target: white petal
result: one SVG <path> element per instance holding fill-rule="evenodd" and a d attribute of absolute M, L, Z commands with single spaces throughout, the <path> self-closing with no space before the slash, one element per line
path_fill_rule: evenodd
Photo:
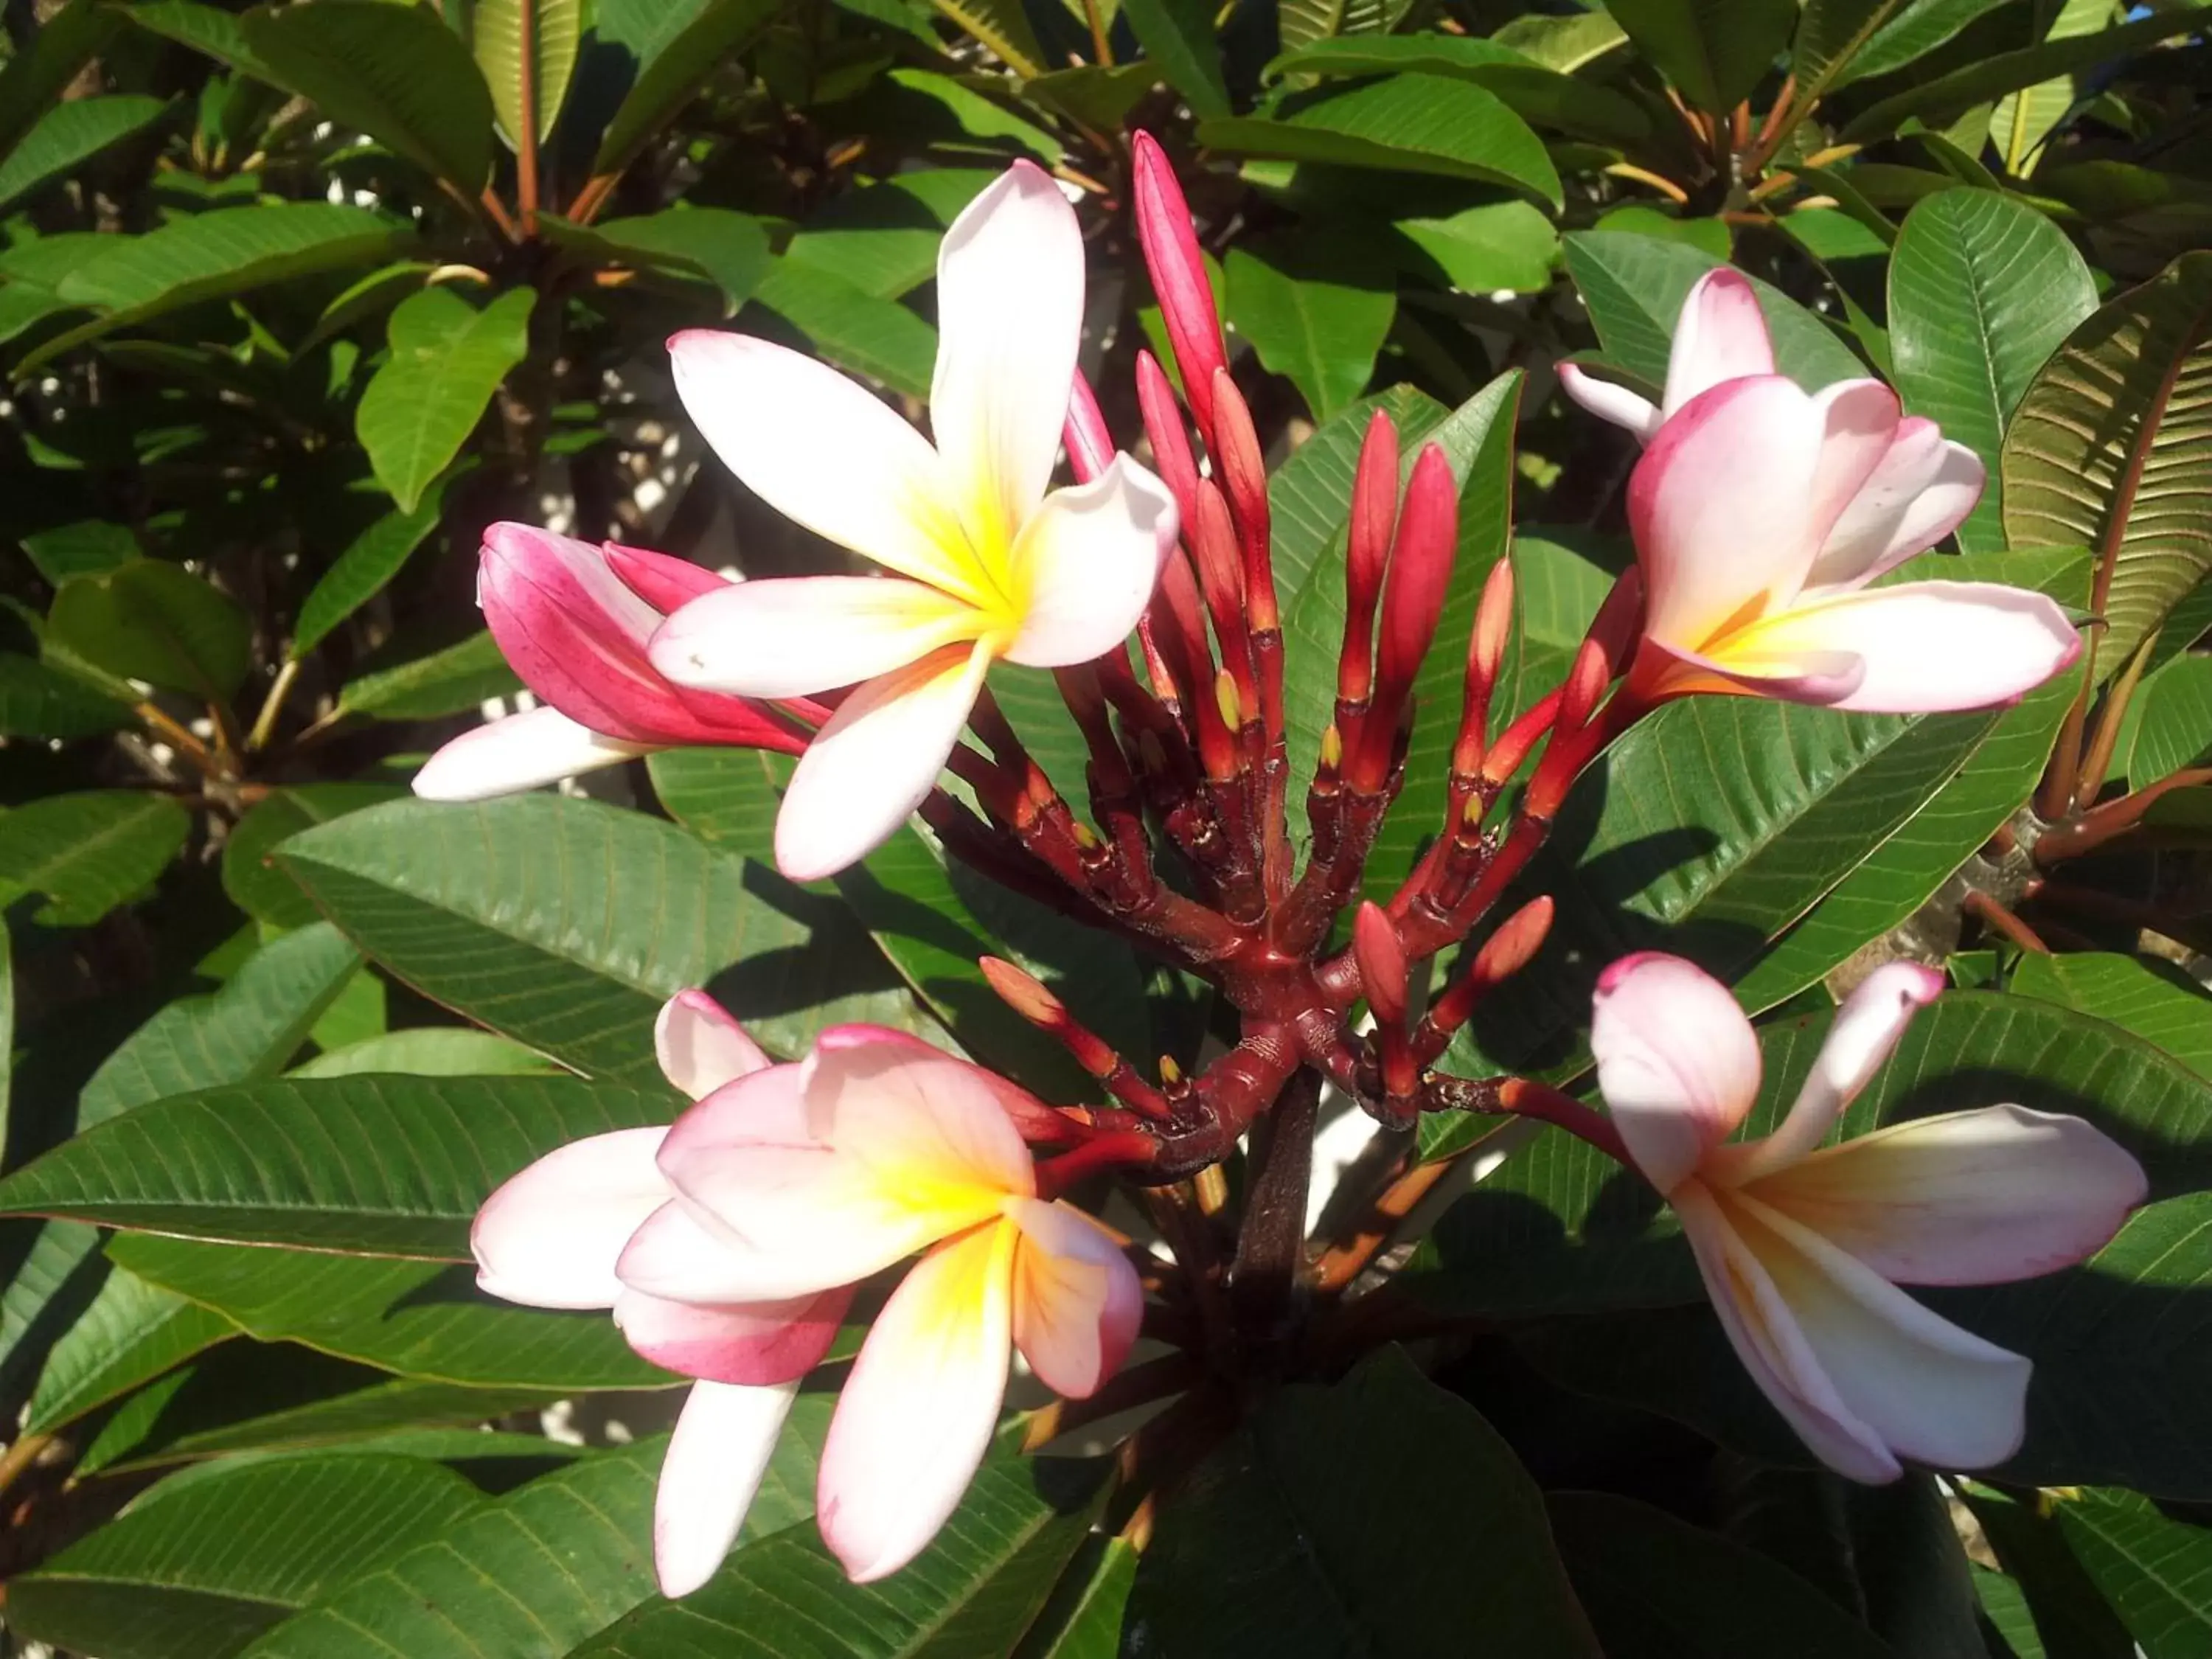
<path fill-rule="evenodd" d="M 827 538 L 901 573 L 979 603 L 989 597 L 971 591 L 963 532 L 938 455 L 921 434 L 860 386 L 814 359 L 763 340 L 719 331 L 691 330 L 672 337 L 670 347 L 678 393 L 709 446 L 745 486 L 779 512 Z"/>
<path fill-rule="evenodd" d="M 843 1388 L 820 1463 L 817 1510 L 822 1537 L 856 1583 L 877 1580 L 902 1567 L 924 1548 L 953 1511 L 989 1446 L 1004 1392 L 1010 1357 L 1013 1260 L 1019 1231 L 1009 1223 L 983 1226 L 934 1249 L 908 1274 L 878 1317 Z"/>
<path fill-rule="evenodd" d="M 1934 422 L 1916 416 L 1901 422 L 1887 453 L 1832 528 L 1806 581 L 1808 591 L 1861 586 L 1948 536 L 1972 512 L 1985 484 L 1985 469 L 1978 456 L 1960 444 L 1944 441 Z"/>
<path fill-rule="evenodd" d="M 664 1006 L 655 1023 L 655 1051 L 664 1074 L 673 1085 L 696 1102 L 738 1077 L 768 1067 L 771 1060 L 736 1019 L 703 990 L 680 992 Z"/>
<path fill-rule="evenodd" d="M 1743 274 L 1724 265 L 1699 278 L 1686 298 L 1671 343 L 1663 411 L 1669 418 L 1698 395 L 1730 379 L 1776 373 L 1768 331 L 1753 289 Z"/>
<path fill-rule="evenodd" d="M 614 1267 L 633 1234 L 673 1194 L 655 1159 L 666 1129 L 651 1127 L 607 1133 L 573 1142 L 536 1161 L 497 1188 L 479 1209 L 470 1236 L 481 1287 L 489 1294 L 526 1305 L 561 1309 L 611 1308 L 622 1291 Z"/>
<path fill-rule="evenodd" d="M 1033 665 L 1059 666 L 1086 662 L 1122 645 L 1146 611 L 1177 534 L 1176 508 L 1171 495 L 1157 477 L 1119 453 L 1104 472 L 1092 483 L 1052 492 L 1024 526 L 1014 550 L 1015 564 L 1029 587 L 1021 630 L 1005 652 L 1012 660 Z"/>
<path fill-rule="evenodd" d="M 1756 1098 L 1762 1069 L 1759 1047 L 1750 1023 L 1727 989 L 1692 963 L 1677 957 L 1649 951 L 1620 959 L 1601 975 L 1595 1000 L 1591 1040 L 1601 1095 L 1640 1171 L 1662 1193 L 1671 1193 L 1739 1125 Z"/>
<path fill-rule="evenodd" d="M 776 820 L 775 846 L 778 867 L 791 880 L 807 881 L 835 874 L 864 858 L 898 830 L 933 788 L 981 689 L 991 652 L 981 641 L 970 651 L 951 647 L 910 666 L 866 683 L 848 696 L 811 743 L 793 773 Z"/>
<path fill-rule="evenodd" d="M 796 1382 L 762 1388 L 699 1382 L 693 1385 L 665 1455 L 654 1507 L 654 1556 L 656 1577 L 661 1595 L 672 1599 L 687 1595 L 704 1584 L 716 1571 L 742 1530 L 743 1522 L 765 1473 L 799 1386 Z"/>
<path fill-rule="evenodd" d="M 771 699 L 800 696 L 850 685 L 906 666 L 948 645 L 972 641 L 986 629 L 988 619 L 971 605 L 923 583 L 900 579 L 826 576 L 755 580 L 726 586 L 696 599 L 672 616 L 653 637 L 650 653 L 653 666 L 677 684 L 734 695 Z"/>
<path fill-rule="evenodd" d="M 1599 379 L 1571 362 L 1561 362 L 1557 368 L 1562 390 L 1572 401 L 1591 414 L 1630 431 L 1642 442 L 1648 444 L 1659 428 L 1662 417 L 1657 406 L 1625 386 Z"/>
<path fill-rule="evenodd" d="M 596 734 L 548 706 L 520 712 L 471 730 L 442 745 L 416 773 L 410 786 L 417 797 L 438 801 L 471 801 L 527 790 L 653 752 L 657 745 L 625 742 Z"/>
<path fill-rule="evenodd" d="M 1989 1284 L 2030 1278 L 2081 1261 L 2106 1245 L 2148 1193 L 2144 1172 L 2132 1156 L 2083 1120 L 2007 1104 L 1909 1121 L 1848 1141 L 1745 1187 L 1747 1194 L 1814 1230 L 1887 1279 L 1909 1284 Z"/>
<path fill-rule="evenodd" d="M 939 246 L 937 292 L 939 342 L 930 403 L 932 430 L 971 542 L 978 550 L 1005 550 L 1046 493 L 1071 395 L 1080 340 L 1085 285 L 1083 243 L 1074 211 L 1051 178 L 1029 161 L 1018 161 L 958 215 Z"/>

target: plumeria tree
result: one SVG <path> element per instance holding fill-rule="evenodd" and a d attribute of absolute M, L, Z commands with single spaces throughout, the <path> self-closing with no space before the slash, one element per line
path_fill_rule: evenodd
<path fill-rule="evenodd" d="M 2187 132 L 2166 63 L 2186 20 L 2045 21 L 2013 64 L 1950 63 L 1999 31 L 1915 6 L 1526 16 L 1269 17 L 1280 56 L 1241 57 L 1245 9 L 1027 12 L 653 5 L 72 3 L 0 62 L 36 125 L 0 111 L 0 198 L 65 174 L 0 247 L 0 343 L 23 336 L 8 434 L 35 482 L 23 651 L 0 658 L 13 1021 L 0 1370 L 22 1414 L 4 1455 L 7 1640 L 91 1658 L 1336 1654 L 2186 1659 L 2212 1638 L 2203 1293 L 2212 1024 L 2198 946 L 2204 467 L 2204 256 L 2136 270 L 2156 234 L 2028 185 L 2048 149 L 2093 167 L 2098 125 Z M 198 76 L 188 177 L 228 207 L 117 206 L 91 161 L 171 115 L 118 105 Z M 1372 338 L 1360 177 L 1450 280 L 1403 279 Z M 73 452 L 82 425 L 179 415 L 190 367 L 215 411 L 269 427 Z M 1571 222 L 1566 273 L 1477 292 L 1542 203 Z M 963 167 L 889 163 L 922 107 L 949 112 Z M 1942 56 L 1910 88 L 1850 94 L 1854 58 L 1898 70 Z M 51 517 L 113 478 L 130 521 Z M 141 1009 L 138 988 L 185 971 L 216 988 Z M 1868 306 L 1857 234 L 1890 261 L 1886 307 Z M 245 198 L 279 179 L 328 180 L 328 200 Z M 446 550 L 404 608 L 400 570 L 434 537 Z M 2130 279 L 2100 304 L 2078 243 Z"/>

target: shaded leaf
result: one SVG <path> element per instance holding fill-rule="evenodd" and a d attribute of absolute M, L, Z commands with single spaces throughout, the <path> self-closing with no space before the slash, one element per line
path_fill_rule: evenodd
<path fill-rule="evenodd" d="M 2068 1007 L 2114 1024 L 2159 1048 L 2208 1079 L 2212 1079 L 2212 995 L 2172 964 L 2114 953 L 2084 952 L 2059 955 L 2026 954 L 2014 970 L 2009 987 L 2014 993 Z"/>
<path fill-rule="evenodd" d="M 2128 710 L 2117 758 L 2125 772 L 2130 789 L 2140 790 L 2200 761 L 2212 750 L 2212 656 L 2186 655 L 2175 658 L 2142 682 Z"/>
<path fill-rule="evenodd" d="M 129 706 L 107 696 L 82 680 L 27 656 L 0 653 L 0 735 L 65 740 L 104 732 L 130 723 L 133 717 Z"/>
<path fill-rule="evenodd" d="M 24 1433 L 46 1435 L 169 1370 L 179 1363 L 235 1334 L 235 1327 L 216 1314 L 127 1273 L 112 1270 L 88 1308 L 55 1344 L 40 1376 L 24 1423 Z"/>
<path fill-rule="evenodd" d="M 751 294 L 769 268 L 770 258 L 767 234 L 753 216 L 723 208 L 673 209 L 653 215 L 605 221 L 586 228 L 572 226 L 553 216 L 540 216 L 541 232 L 556 243 L 605 264 L 632 266 L 706 279 L 720 289 L 726 314 L 733 314 Z"/>
<path fill-rule="evenodd" d="M 169 107 L 165 100 L 138 94 L 117 94 L 76 99 L 54 106 L 0 161 L 0 207 L 43 184 L 71 171 L 103 150 L 145 128 Z"/>
<path fill-rule="evenodd" d="M 1634 145 L 1650 136 L 1650 121 L 1640 106 L 1612 88 L 1565 75 L 1493 40 L 1433 33 L 1403 35 L 1366 33 L 1328 38 L 1278 57 L 1263 71 L 1270 78 L 1284 75 L 1355 76 L 1413 70 L 1471 81 L 1495 94 L 1527 121 L 1600 143 Z"/>
<path fill-rule="evenodd" d="M 294 660 L 304 657 L 347 618 L 385 588 L 439 523 L 442 504 L 442 492 L 433 489 L 410 509 L 395 510 L 379 518 L 354 538 L 310 590 L 297 615 L 288 653 Z"/>
<path fill-rule="evenodd" d="M 2082 1492 L 2057 1505 L 2057 1522 L 2090 1577 L 2107 1595 L 2143 1651 L 2163 1659 L 2199 1659 L 2212 1653 L 2212 1530 L 2163 1516 L 2151 1502 L 2133 1492 L 2106 1490 Z"/>
<path fill-rule="evenodd" d="M 1202 0 L 1124 0 L 1123 11 L 1145 52 L 1170 84 L 1181 93 L 1196 118 L 1206 119 L 1230 115 L 1231 106 L 1223 72 L 1212 9 Z"/>
<path fill-rule="evenodd" d="M 733 57 L 770 23 L 781 8 L 781 0 L 705 0 L 682 26 L 642 62 L 638 75 L 604 131 L 592 167 L 595 176 L 620 174 L 721 64 Z"/>
<path fill-rule="evenodd" d="M 224 842 L 222 866 L 223 889 L 241 908 L 257 920 L 278 927 L 300 928 L 319 918 L 313 903 L 290 875 L 272 861 L 273 851 L 291 836 L 311 826 L 403 796 L 405 789 L 395 784 L 331 781 L 274 787 L 239 821 Z"/>
<path fill-rule="evenodd" d="M 170 797 L 149 792 L 113 790 L 50 795 L 0 814 L 0 894 L 43 893 L 48 900 L 36 919 L 52 926 L 88 926 L 152 884 L 181 848 L 191 829 L 191 818 Z"/>
<path fill-rule="evenodd" d="M 1753 90 L 1789 40 L 1796 21 L 1796 8 L 1784 0 L 1607 0 L 1607 9 L 1634 42 L 1689 103 L 1708 113 L 1723 117 Z"/>
<path fill-rule="evenodd" d="M 103 574 L 76 577 L 62 586 L 47 621 L 46 642 L 118 679 L 137 679 L 190 694 L 209 703 L 223 702 L 236 694 L 252 667 L 252 621 L 234 599 L 179 565 L 140 558 Z"/>

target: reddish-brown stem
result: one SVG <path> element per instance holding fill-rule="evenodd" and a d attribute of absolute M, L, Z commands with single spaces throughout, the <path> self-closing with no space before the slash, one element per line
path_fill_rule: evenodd
<path fill-rule="evenodd" d="M 1037 1163 L 1036 1171 L 1038 1197 L 1049 1200 L 1061 1196 L 1075 1184 L 1093 1175 L 1116 1169 L 1140 1170 L 1154 1164 L 1162 1148 L 1158 1136 L 1143 1130 L 1125 1130 L 1100 1134 L 1066 1152 Z"/>
<path fill-rule="evenodd" d="M 980 968 L 994 990 L 1014 1012 L 1061 1044 L 1081 1067 L 1123 1103 L 1148 1119 L 1165 1121 L 1171 1115 L 1170 1105 L 1158 1091 L 1140 1078 L 1117 1051 L 1074 1018 L 1060 999 L 1030 975 L 1011 963 L 988 956 L 980 959 Z"/>
<path fill-rule="evenodd" d="M 1962 913 L 1974 917 L 2025 951 L 2045 955 L 2050 954 L 2049 945 L 2029 926 L 1991 895 L 1978 890 L 1969 891 L 1961 903 Z"/>
<path fill-rule="evenodd" d="M 2138 791 L 2094 808 L 2073 823 L 2047 830 L 2037 842 L 2033 853 L 2037 864 L 2044 868 L 2092 852 L 2137 826 L 2155 801 L 2175 790 L 2212 782 L 2212 767 L 2182 770 Z"/>
<path fill-rule="evenodd" d="M 1499 1104 L 1504 1111 L 1559 1127 L 1632 1169 L 1637 1167 L 1611 1120 L 1586 1104 L 1552 1087 L 1527 1079 L 1504 1079 L 1498 1091 Z"/>

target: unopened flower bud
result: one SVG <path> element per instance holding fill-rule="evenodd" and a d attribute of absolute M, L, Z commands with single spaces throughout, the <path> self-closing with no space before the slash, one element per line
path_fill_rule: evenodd
<path fill-rule="evenodd" d="M 1396 516 L 1399 481 L 1399 453 L 1395 427 L 1386 412 L 1377 409 L 1367 427 L 1355 471 L 1346 555 L 1346 611 L 1345 632 L 1339 667 L 1338 696 L 1352 704 L 1364 702 L 1372 692 L 1373 617 L 1382 586 Z"/>
<path fill-rule="evenodd" d="M 1213 378 L 1225 364 L 1225 348 L 1212 292 L 1186 198 L 1164 154 L 1149 133 L 1139 132 L 1133 140 L 1133 207 L 1139 241 L 1183 384 L 1202 433 L 1211 434 L 1213 428 Z"/>
<path fill-rule="evenodd" d="M 1379 1024 L 1395 1025 L 1403 1021 L 1407 1007 L 1409 968 L 1397 931 L 1382 908 L 1370 902 L 1363 903 L 1355 917 L 1352 935 L 1352 951 L 1361 975 L 1362 988 Z"/>

